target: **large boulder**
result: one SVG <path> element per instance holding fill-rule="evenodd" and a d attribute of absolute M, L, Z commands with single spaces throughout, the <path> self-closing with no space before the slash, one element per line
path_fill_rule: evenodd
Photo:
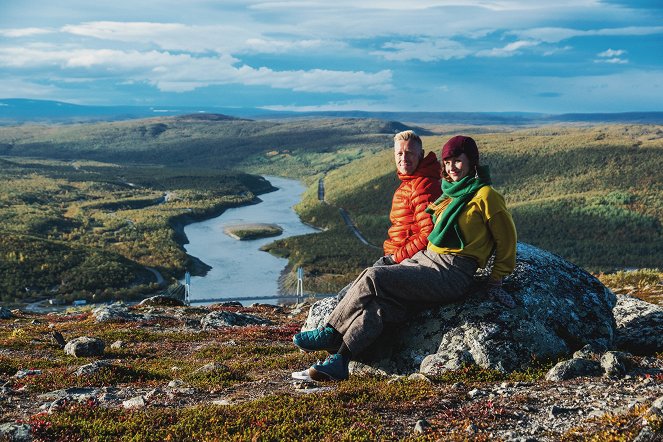
<path fill-rule="evenodd" d="M 383 372 L 403 374 L 417 372 L 433 375 L 474 363 L 482 367 L 510 371 L 525 367 L 535 359 L 540 360 L 568 355 L 588 344 L 608 348 L 612 347 L 616 325 L 611 311 L 616 303 L 616 296 L 594 277 L 577 266 L 551 253 L 520 242 L 517 247 L 517 261 L 515 270 L 504 282 L 504 288 L 516 301 L 517 307 L 511 310 L 488 298 L 482 282 L 489 275 L 491 264 L 477 272 L 474 283 L 467 300 L 420 312 L 407 322 L 387 328 L 380 338 L 356 359 L 363 363 L 351 365 L 353 371 L 369 368 Z M 303 329 L 311 329 L 326 323 L 329 314 L 338 302 L 336 298 L 327 298 L 315 303 L 311 308 Z"/>
<path fill-rule="evenodd" d="M 615 347 L 636 354 L 651 354 L 663 351 L 663 307 L 626 295 L 617 295 L 617 304 L 613 311 L 617 326 Z"/>

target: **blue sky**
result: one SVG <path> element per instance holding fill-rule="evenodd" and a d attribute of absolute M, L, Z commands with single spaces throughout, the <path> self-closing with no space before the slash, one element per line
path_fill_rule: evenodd
<path fill-rule="evenodd" d="M 458 0 L 454 1 L 354 0 L 275 1 L 267 0 L 161 0 L 96 2 L 88 0 L 0 0 L 0 98 L 37 98 L 98 105 L 132 105 L 254 107 L 293 110 L 449 111 L 616 112 L 663 110 L 663 2 L 659 0 Z"/>

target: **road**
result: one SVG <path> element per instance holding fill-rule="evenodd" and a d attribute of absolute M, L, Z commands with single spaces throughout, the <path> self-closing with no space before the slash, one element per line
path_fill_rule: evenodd
<path fill-rule="evenodd" d="M 382 248 L 371 243 L 365 239 L 352 220 L 348 212 L 344 208 L 339 208 L 339 211 L 346 224 L 357 238 L 364 244 L 371 247 L 378 249 Z"/>

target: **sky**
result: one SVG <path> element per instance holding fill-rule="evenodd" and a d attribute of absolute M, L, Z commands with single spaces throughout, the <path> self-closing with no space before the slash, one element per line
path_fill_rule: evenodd
<path fill-rule="evenodd" d="M 302 111 L 352 110 L 412 112 L 537 112 L 550 113 L 663 111 L 663 0 L 311 0 L 117 0 L 107 1 L 73 0 L 0 0 L 0 98 L 32 98 L 90 105 L 191 106 L 239 107 Z"/>

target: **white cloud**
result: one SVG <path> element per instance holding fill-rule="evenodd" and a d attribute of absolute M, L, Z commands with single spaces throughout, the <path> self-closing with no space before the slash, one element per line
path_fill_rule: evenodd
<path fill-rule="evenodd" d="M 617 50 L 609 49 L 607 50 L 602 52 L 596 55 L 599 57 L 618 57 L 626 53 L 628 51 L 622 50 Z"/>
<path fill-rule="evenodd" d="M 428 62 L 438 60 L 448 60 L 456 58 L 464 58 L 472 52 L 464 48 L 460 43 L 450 40 L 428 40 L 413 42 L 391 42 L 383 45 L 384 50 L 371 52 L 372 55 L 376 55 L 388 60 L 395 61 L 419 60 Z"/>
<path fill-rule="evenodd" d="M 640 27 L 634 26 L 629 27 L 597 29 L 593 30 L 581 30 L 566 28 L 549 27 L 528 29 L 524 30 L 510 31 L 509 34 L 524 38 L 536 40 L 549 43 L 555 43 L 575 37 L 602 36 L 639 36 L 659 34 L 663 34 L 663 26 L 644 26 Z"/>
<path fill-rule="evenodd" d="M 305 92 L 328 92 L 350 94 L 360 94 L 384 92 L 392 89 L 392 76 L 390 71 L 385 70 L 374 73 L 359 71 L 345 71 L 318 69 L 277 71 L 264 67 L 255 68 L 247 65 L 239 65 L 239 60 L 229 56 L 217 56 L 195 57 L 189 54 L 174 54 L 158 51 L 125 51 L 105 49 L 95 50 L 88 49 L 70 50 L 47 50 L 31 48 L 0 48 L 0 64 L 17 68 L 46 68 L 54 65 L 59 66 L 64 70 L 73 70 L 75 75 L 83 70 L 93 77 L 116 78 L 120 81 L 142 81 L 155 85 L 160 91 L 175 92 L 184 92 L 211 85 L 232 84 L 267 86 Z M 67 71 L 61 75 L 66 78 Z"/>
<path fill-rule="evenodd" d="M 618 64 L 628 64 L 628 60 L 627 59 L 623 59 L 616 57 L 612 58 L 605 58 L 594 60 L 595 63 L 599 63 Z"/>
<path fill-rule="evenodd" d="M 520 54 L 520 49 L 535 46 L 539 44 L 538 42 L 530 41 L 517 41 L 508 44 L 501 48 L 495 48 L 488 50 L 482 50 L 477 52 L 475 56 L 482 57 L 508 57 Z"/>
<path fill-rule="evenodd" d="M 360 3 L 352 0 L 337 0 L 332 3 L 334 8 L 362 9 L 407 11 L 446 7 L 473 7 L 486 9 L 494 11 L 504 11 L 538 9 L 545 9 L 551 7 L 543 2 L 534 2 L 526 0 L 419 0 L 412 2 L 404 2 L 400 0 L 365 0 Z M 293 1 L 263 1 L 251 4 L 250 9 L 265 10 L 276 10 L 302 8 L 329 7 L 330 3 L 325 0 Z M 573 6 L 596 6 L 599 2 L 595 0 L 557 0 L 554 7 Z"/>
<path fill-rule="evenodd" d="M 13 38 L 27 37 L 39 35 L 48 34 L 55 31 L 49 29 L 43 28 L 30 27 L 28 28 L 6 29 L 0 29 L 0 35 L 3 36 Z"/>

